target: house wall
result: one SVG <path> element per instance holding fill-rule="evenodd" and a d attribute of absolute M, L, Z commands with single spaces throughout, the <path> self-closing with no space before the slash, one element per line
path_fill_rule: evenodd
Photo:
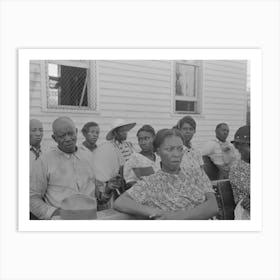
<path fill-rule="evenodd" d="M 84 139 L 80 131 L 84 123 L 91 121 L 99 123 L 101 131 L 99 143 L 105 141 L 105 136 L 113 119 L 118 118 L 123 118 L 129 121 L 137 123 L 136 127 L 129 133 L 129 140 L 136 144 L 136 131 L 144 124 L 151 124 L 156 130 L 167 127 L 172 127 L 183 115 L 172 113 L 172 65 L 171 61 L 115 61 L 97 61 L 97 87 L 99 112 L 88 113 L 64 111 L 50 112 L 43 110 L 43 99 L 45 85 L 43 71 L 43 61 L 30 61 L 30 118 L 35 118 L 42 121 L 44 128 L 44 137 L 42 145 L 48 147 L 56 145 L 51 138 L 51 123 L 59 116 L 67 115 L 73 119 L 79 131 L 78 138 L 78 144 Z M 214 137 L 215 126 L 220 122 L 228 123 L 231 131 L 229 138 L 231 138 L 238 127 L 246 123 L 246 61 L 203 61 L 203 68 L 202 113 L 192 115 L 197 122 L 197 131 L 192 143 L 198 147 L 202 147 L 206 141 Z"/>

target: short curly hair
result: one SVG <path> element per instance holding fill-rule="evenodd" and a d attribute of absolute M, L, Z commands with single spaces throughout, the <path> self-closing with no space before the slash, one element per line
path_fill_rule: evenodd
<path fill-rule="evenodd" d="M 138 130 L 136 135 L 138 136 L 140 132 L 144 131 L 147 132 L 151 133 L 153 137 L 156 134 L 154 128 L 150 125 L 146 125 L 148 124 L 144 125 Z"/>
<path fill-rule="evenodd" d="M 185 116 L 179 120 L 177 124 L 177 128 L 180 129 L 181 129 L 184 124 L 187 123 L 195 130 L 196 130 L 196 123 L 194 119 L 190 116 Z"/>
<path fill-rule="evenodd" d="M 88 133 L 90 127 L 94 127 L 98 126 L 96 127 L 100 126 L 95 122 L 89 122 L 87 123 L 83 126 L 82 130 L 81 130 L 84 135 Z"/>

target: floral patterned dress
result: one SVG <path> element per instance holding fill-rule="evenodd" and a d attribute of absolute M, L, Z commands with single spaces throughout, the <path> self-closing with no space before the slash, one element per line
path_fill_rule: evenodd
<path fill-rule="evenodd" d="M 235 211 L 235 219 L 250 219 L 250 208 L 246 209 L 241 204 L 244 199 L 250 197 L 250 164 L 240 159 L 231 169 L 229 175 L 229 179 L 232 186 L 233 193 L 235 202 L 237 205 Z"/>
<path fill-rule="evenodd" d="M 192 147 L 190 148 L 184 147 L 184 154 L 182 160 L 181 165 L 180 165 L 183 171 L 189 175 L 195 181 L 197 185 L 203 185 L 206 187 L 211 188 L 212 186 L 210 179 L 208 177 L 205 172 L 203 168 L 203 160 L 200 151 Z"/>
<path fill-rule="evenodd" d="M 160 170 L 153 174 L 140 180 L 126 192 L 137 202 L 144 205 L 166 211 L 186 210 L 195 207 L 204 202 L 206 198 L 205 194 L 210 192 L 215 193 L 211 186 L 207 186 L 203 184 L 197 184 L 197 181 L 182 170 L 180 170 L 178 174 L 170 174 Z"/>

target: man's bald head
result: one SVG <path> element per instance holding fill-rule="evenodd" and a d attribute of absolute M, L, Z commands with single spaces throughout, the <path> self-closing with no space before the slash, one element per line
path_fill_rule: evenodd
<path fill-rule="evenodd" d="M 34 147 L 39 148 L 42 140 L 43 134 L 43 126 L 41 122 L 39 120 L 35 119 L 31 119 L 30 122 L 30 145 Z"/>
<path fill-rule="evenodd" d="M 75 152 L 76 148 L 77 134 L 77 130 L 75 127 L 74 123 L 70 118 L 66 117 L 59 117 L 54 121 L 52 125 L 53 133 L 52 137 L 58 145 L 58 148 L 64 152 L 70 154 Z"/>
<path fill-rule="evenodd" d="M 57 132 L 56 131 L 61 129 L 61 127 L 64 128 L 70 126 L 74 128 L 75 130 L 75 125 L 73 121 L 68 117 L 63 117 L 65 116 L 61 117 L 60 117 L 55 120 L 52 125 L 53 133 Z"/>

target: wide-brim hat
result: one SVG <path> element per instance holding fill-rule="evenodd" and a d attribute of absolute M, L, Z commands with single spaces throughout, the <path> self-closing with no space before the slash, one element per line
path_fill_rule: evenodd
<path fill-rule="evenodd" d="M 97 212 L 97 203 L 95 199 L 88 196 L 89 195 L 81 194 L 74 194 L 62 200 L 61 205 L 61 219 L 68 220 L 81 220 L 96 219 L 97 217 L 96 210 Z"/>
<path fill-rule="evenodd" d="M 233 143 L 250 143 L 250 126 L 243 126 L 239 128 L 236 132 L 234 136 L 234 140 L 230 142 Z"/>
<path fill-rule="evenodd" d="M 131 130 L 136 124 L 137 123 L 129 123 L 122 119 L 116 119 L 116 121 L 115 119 L 111 125 L 111 128 L 109 132 L 107 133 L 106 138 L 108 140 L 112 140 L 113 138 L 113 131 L 118 128 L 122 127 L 126 127 L 127 131 Z"/>

